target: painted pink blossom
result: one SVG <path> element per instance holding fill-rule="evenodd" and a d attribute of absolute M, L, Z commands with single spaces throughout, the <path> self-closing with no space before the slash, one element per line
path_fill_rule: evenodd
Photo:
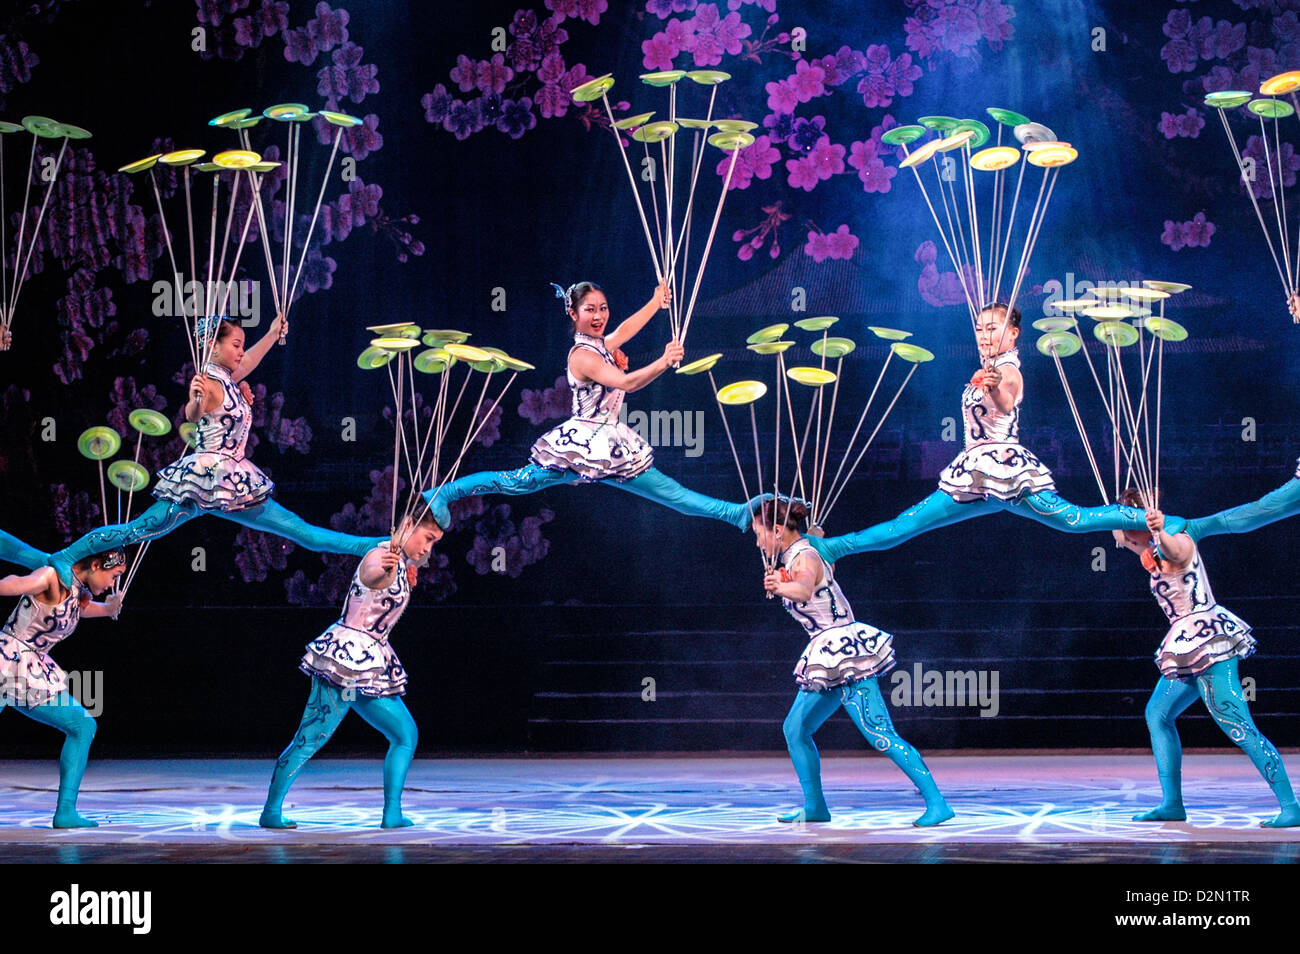
<path fill-rule="evenodd" d="M 649 39 L 642 42 L 641 47 L 643 55 L 643 65 L 647 70 L 656 71 L 666 71 L 674 68 L 674 58 L 681 53 L 681 47 L 673 42 L 665 31 L 661 31 Z"/>
<path fill-rule="evenodd" d="M 695 42 L 692 50 L 696 66 L 702 67 L 721 64 L 723 52 L 737 56 L 742 50 L 742 39 L 751 34 L 751 27 L 742 21 L 739 13 L 733 12 L 721 18 L 715 3 L 697 5 L 695 18 L 690 22 L 695 32 Z"/>
<path fill-rule="evenodd" d="M 792 114 L 801 101 L 791 84 L 785 80 L 772 81 L 765 84 L 765 89 L 768 94 L 767 107 L 775 114 Z"/>
<path fill-rule="evenodd" d="M 794 188 L 801 188 L 811 193 L 820 180 L 818 174 L 817 166 L 808 156 L 793 160 L 787 160 L 785 164 L 788 172 L 788 184 Z"/>
<path fill-rule="evenodd" d="M 806 160 L 811 163 L 819 180 L 827 180 L 833 175 L 845 172 L 844 156 L 846 151 L 844 146 L 831 143 L 830 138 L 824 136 L 809 154 Z"/>
<path fill-rule="evenodd" d="M 1205 121 L 1195 108 L 1189 108 L 1185 114 L 1174 114 L 1163 112 L 1158 128 L 1168 139 L 1179 137 L 1196 138 L 1205 125 Z"/>
<path fill-rule="evenodd" d="M 1262 199 L 1272 199 L 1274 195 L 1274 184 L 1279 180 L 1284 187 L 1294 186 L 1297 180 L 1297 173 L 1300 169 L 1300 156 L 1296 155 L 1293 147 L 1290 143 L 1282 141 L 1280 155 L 1272 142 L 1267 142 L 1259 136 L 1253 135 L 1248 138 L 1246 146 L 1241 152 L 1243 164 L 1247 172 L 1246 180 L 1256 197 Z M 1253 178 L 1248 174 L 1253 170 Z"/>
<path fill-rule="evenodd" d="M 792 90 L 798 102 L 804 103 L 825 93 L 825 71 L 819 67 L 813 66 L 808 62 L 801 60 L 796 65 L 796 72 L 788 80 Z M 776 111 L 793 111 L 791 110 L 777 110 L 769 99 L 769 107 Z"/>
<path fill-rule="evenodd" d="M 1204 212 L 1199 212 L 1188 222 L 1165 221 L 1161 241 L 1175 251 L 1188 247 L 1208 247 L 1212 236 L 1216 229 L 1215 225 L 1207 220 Z"/>
<path fill-rule="evenodd" d="M 814 231 L 809 232 L 804 251 L 818 263 L 828 259 L 851 259 L 859 244 L 858 238 L 850 233 L 848 225 L 840 225 L 835 232 L 825 234 Z"/>
<path fill-rule="evenodd" d="M 863 142 L 851 142 L 848 164 L 858 170 L 858 176 L 866 192 L 888 192 L 891 188 L 891 181 L 898 171 L 895 166 L 885 164 L 879 153 L 880 141 L 874 138 Z"/>
<path fill-rule="evenodd" d="M 593 25 L 598 25 L 601 15 L 608 10 L 608 0 L 545 0 L 545 6 L 554 12 L 556 21 L 561 22 L 567 17 L 584 20 Z"/>
<path fill-rule="evenodd" d="M 780 152 L 771 143 L 769 136 L 761 135 L 753 143 L 738 151 L 730 186 L 730 190 L 747 189 L 754 178 L 766 180 L 771 177 L 773 164 L 780 160 Z M 725 177 L 732 161 L 730 156 L 726 156 L 718 162 L 717 175 Z"/>

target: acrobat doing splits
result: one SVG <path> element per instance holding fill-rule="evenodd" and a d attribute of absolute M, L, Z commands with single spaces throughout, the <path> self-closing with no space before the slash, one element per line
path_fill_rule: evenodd
<path fill-rule="evenodd" d="M 280 335 L 285 319 L 277 317 L 264 337 L 245 353 L 243 328 L 228 319 L 199 319 L 198 339 L 211 342 L 210 357 L 203 370 L 192 379 L 184 416 L 197 424 L 195 451 L 160 470 L 153 492 L 158 501 L 130 523 L 111 525 L 89 532 L 69 546 L 53 554 L 50 561 L 65 583 L 71 582 L 72 565 L 92 554 L 163 536 L 191 518 L 210 513 L 252 528 L 285 537 L 309 550 L 363 555 L 375 545 L 376 540 L 345 534 L 312 525 L 270 499 L 274 484 L 244 453 L 252 422 L 251 391 L 244 379 L 257 367 Z"/>
<path fill-rule="evenodd" d="M 602 289 L 587 281 L 563 289 L 554 286 L 573 325 L 574 343 L 567 361 L 567 379 L 572 392 L 572 416 L 544 434 L 533 444 L 530 464 L 516 470 L 479 472 L 459 478 L 425 494 L 440 527 L 450 527 L 449 504 L 464 497 L 492 493 L 523 496 L 556 485 L 614 480 L 612 485 L 687 515 L 714 518 L 746 531 L 751 523 L 750 503 L 732 503 L 693 492 L 653 467 L 653 450 L 642 437 L 620 420 L 619 409 L 627 393 L 643 388 L 683 358 L 683 348 L 671 340 L 658 360 L 631 372 L 620 350 L 672 297 L 667 286 L 660 286 L 650 301 L 606 336 L 610 308 Z"/>
<path fill-rule="evenodd" d="M 976 323 L 976 339 L 983 364 L 963 390 L 964 450 L 942 471 L 938 490 L 891 520 L 846 535 L 822 539 L 810 537 L 809 542 L 823 558 L 832 563 L 849 554 L 891 548 L 929 530 L 999 511 L 1018 514 L 1064 532 L 1081 533 L 1103 530 L 1146 530 L 1145 516 L 1141 509 L 1119 505 L 1083 508 L 1063 499 L 1057 492 L 1050 472 L 1036 455 L 1019 443 L 1020 408 L 1024 391 L 1017 348 L 1021 319 L 1019 311 L 997 302 L 979 312 Z M 1165 519 L 1176 532 L 1184 528 L 1185 520 L 1172 516 Z"/>

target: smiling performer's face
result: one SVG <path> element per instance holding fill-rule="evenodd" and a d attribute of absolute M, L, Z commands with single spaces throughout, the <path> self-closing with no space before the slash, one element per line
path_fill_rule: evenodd
<path fill-rule="evenodd" d="M 571 310 L 570 315 L 575 323 L 575 331 L 595 337 L 602 337 L 609 320 L 609 308 L 606 297 L 601 291 L 592 289 L 584 296 L 577 306 L 576 310 Z"/>

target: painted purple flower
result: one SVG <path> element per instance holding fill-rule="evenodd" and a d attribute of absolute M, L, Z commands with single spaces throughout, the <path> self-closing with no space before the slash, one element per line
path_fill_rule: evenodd
<path fill-rule="evenodd" d="M 432 91 L 423 97 L 421 103 L 425 110 L 426 122 L 440 124 L 445 120 L 450 110 L 453 99 L 442 84 L 437 84 Z"/>
<path fill-rule="evenodd" d="M 485 93 L 490 92 L 498 94 L 504 93 L 506 86 L 514 76 L 514 72 L 505 62 L 503 53 L 497 53 L 489 60 L 481 61 L 476 65 L 474 83 L 475 87 Z"/>
<path fill-rule="evenodd" d="M 572 398 L 572 392 L 564 375 L 556 378 L 552 387 L 543 390 L 522 389 L 518 413 L 536 427 L 551 419 L 562 419 L 569 416 Z"/>
<path fill-rule="evenodd" d="M 731 12 L 722 19 L 715 3 L 697 5 L 695 18 L 688 23 L 695 29 L 695 43 L 692 51 L 697 66 L 709 66 L 721 64 L 723 52 L 736 56 L 741 52 L 743 38 L 751 35 L 751 28 L 741 20 L 739 13 Z"/>
<path fill-rule="evenodd" d="M 235 539 L 235 564 L 244 583 L 266 581 L 269 569 L 282 570 L 286 567 L 287 556 L 295 550 L 295 545 L 281 537 L 242 527 Z"/>
<path fill-rule="evenodd" d="M 451 80 L 456 83 L 460 92 L 468 92 L 475 88 L 477 70 L 475 62 L 461 53 L 457 58 L 457 66 L 452 69 L 449 74 Z"/>
<path fill-rule="evenodd" d="M 845 169 L 844 157 L 846 151 L 844 146 L 832 143 L 828 137 L 823 136 L 807 157 L 807 161 L 811 163 L 819 180 L 827 180 L 833 175 L 843 173 Z"/>
<path fill-rule="evenodd" d="M 788 172 L 788 184 L 794 188 L 801 188 L 809 192 L 813 190 L 820 180 L 816 163 L 812 161 L 810 157 L 803 157 L 795 160 L 787 160 L 785 164 Z"/>
<path fill-rule="evenodd" d="M 681 53 L 681 48 L 672 41 L 665 30 L 657 33 L 651 38 L 642 42 L 643 65 L 647 70 L 656 71 L 664 71 L 674 69 L 674 58 Z"/>
<path fill-rule="evenodd" d="M 207 24 L 215 27 L 221 25 L 227 16 L 248 7 L 248 0 L 195 0 L 196 10 L 196 18 L 199 23 Z"/>
<path fill-rule="evenodd" d="M 583 19 L 593 25 L 598 25 L 600 17 L 608 8 L 608 0 L 545 0 L 545 6 L 554 12 L 558 23 L 568 17 Z"/>
<path fill-rule="evenodd" d="M 318 93 L 327 99 L 331 105 L 336 105 L 345 95 L 357 104 L 368 94 L 379 93 L 380 87 L 376 77 L 378 67 L 374 64 L 360 64 L 363 48 L 349 41 L 340 46 L 332 53 L 333 65 L 324 68 L 318 74 Z"/>
<path fill-rule="evenodd" d="M 772 176 L 772 165 L 780 160 L 780 152 L 771 143 L 769 136 L 761 135 L 754 142 L 738 151 L 730 186 L 731 190 L 748 188 L 753 178 L 766 180 Z M 725 177 L 732 160 L 728 155 L 720 160 L 717 167 L 718 175 Z"/>
<path fill-rule="evenodd" d="M 64 543 L 69 543 L 101 522 L 101 511 L 97 501 L 93 501 L 87 492 L 83 491 L 71 494 L 66 484 L 59 483 L 50 485 L 54 514 L 55 531 Z"/>
<path fill-rule="evenodd" d="M 288 17 L 289 5 L 287 0 L 262 0 L 259 9 L 251 17 L 264 37 L 274 36 L 277 32 L 288 28 Z"/>
<path fill-rule="evenodd" d="M 765 89 L 768 94 L 767 107 L 772 112 L 778 114 L 792 114 L 801 102 L 792 85 L 786 80 L 770 81 L 765 84 Z"/>
<path fill-rule="evenodd" d="M 846 260 L 850 259 L 859 245 L 859 239 L 850 233 L 848 225 L 842 223 L 835 232 L 826 234 L 827 257 Z"/>
<path fill-rule="evenodd" d="M 321 52 L 328 52 L 336 46 L 348 41 L 347 25 L 349 21 L 349 13 L 344 9 L 331 10 L 327 2 L 320 2 L 315 7 L 316 17 L 307 23 L 306 30 L 314 45 Z"/>
<path fill-rule="evenodd" d="M 728 0 L 728 8 L 731 10 L 738 10 L 745 5 L 753 4 L 770 13 L 775 13 L 776 5 L 776 0 Z"/>
<path fill-rule="evenodd" d="M 936 265 L 937 251 L 935 244 L 927 240 L 919 246 L 913 258 L 924 267 L 918 282 L 918 290 L 924 300 L 931 305 L 942 307 L 966 302 L 966 295 L 960 279 L 955 272 L 939 273 Z"/>
<path fill-rule="evenodd" d="M 287 61 L 310 65 L 316 58 L 318 53 L 314 44 L 304 28 L 300 28 L 283 31 L 285 45 L 284 56 Z"/>
<path fill-rule="evenodd" d="M 460 101 L 453 101 L 443 124 L 447 131 L 453 133 L 458 140 L 465 139 L 482 128 L 480 122 L 478 109 L 470 104 Z"/>
<path fill-rule="evenodd" d="M 1246 35 L 1246 23 L 1234 25 L 1223 19 L 1214 24 L 1210 17 L 1204 17 L 1198 22 L 1197 35 L 1197 46 L 1200 57 L 1205 60 L 1218 59 L 1225 59 L 1245 45 Z M 1274 19 L 1274 30 L 1277 34 L 1279 19 Z M 1287 12 L 1293 22 L 1296 17 L 1295 12 Z"/>
<path fill-rule="evenodd" d="M 40 63 L 39 58 L 24 41 L 0 35 L 0 95 L 13 90 L 17 85 L 31 81 L 31 69 Z"/>
<path fill-rule="evenodd" d="M 1015 32 L 1010 22 L 1016 12 L 1012 6 L 991 0 L 933 0 L 903 0 L 915 13 L 905 21 L 906 46 L 922 58 L 928 60 L 944 52 L 963 62 L 963 69 L 973 68 L 981 60 L 977 45 L 983 38 L 993 50 L 998 50 Z"/>
<path fill-rule="evenodd" d="M 858 170 L 858 176 L 866 192 L 888 192 L 891 188 L 891 180 L 897 173 L 897 168 L 884 163 L 879 154 L 880 140 L 873 138 L 863 142 L 851 142 L 848 164 Z"/>
<path fill-rule="evenodd" d="M 1204 127 L 1205 121 L 1195 108 L 1189 108 L 1185 114 L 1174 114 L 1163 112 L 1158 128 L 1168 139 L 1180 137 L 1196 138 Z"/>
<path fill-rule="evenodd" d="M 800 60 L 796 65 L 796 71 L 788 80 L 792 90 L 798 102 L 804 103 L 825 93 L 825 71 L 812 65 L 808 61 Z M 769 108 L 771 104 L 769 99 Z"/>
<path fill-rule="evenodd" d="M 503 408 L 499 404 L 488 414 L 489 405 L 482 406 L 475 417 L 473 425 L 477 432 L 474 442 L 488 448 L 500 438 L 500 424 L 503 414 Z"/>
<path fill-rule="evenodd" d="M 697 0 L 647 0 L 646 5 L 647 12 L 654 14 L 662 20 L 667 18 L 673 13 L 694 10 L 697 5 Z"/>
<path fill-rule="evenodd" d="M 515 139 L 521 138 L 526 131 L 535 127 L 537 120 L 532 111 L 533 104 L 531 99 L 526 96 L 517 101 L 505 100 L 501 106 L 501 114 L 496 121 L 497 129 Z"/>
<path fill-rule="evenodd" d="M 788 113 L 772 113 L 764 118 L 763 124 L 770 132 L 770 141 L 778 143 L 786 141 L 794 132 L 795 117 Z"/>
<path fill-rule="evenodd" d="M 345 128 L 342 141 L 342 148 L 360 162 L 371 153 L 383 147 L 383 137 L 378 131 L 379 117 L 375 114 L 367 114 L 360 125 Z"/>
<path fill-rule="evenodd" d="M 323 256 L 318 252 L 309 252 L 303 268 L 299 298 L 303 294 L 315 292 L 320 289 L 328 289 L 332 286 L 333 274 L 337 267 L 337 262 L 331 257 Z"/>
<path fill-rule="evenodd" d="M 1246 146 L 1241 152 L 1245 178 L 1257 198 L 1271 200 L 1274 196 L 1274 183 L 1280 181 L 1283 187 L 1294 187 L 1300 165 L 1300 156 L 1296 155 L 1293 146 L 1283 140 L 1280 154 L 1272 145 L 1256 134 L 1248 138 Z"/>
<path fill-rule="evenodd" d="M 517 10 L 508 29 L 509 33 L 516 39 L 506 50 L 506 57 L 513 69 L 517 72 L 531 71 L 536 69 L 544 54 L 535 38 L 538 27 L 538 16 L 534 10 Z"/>
<path fill-rule="evenodd" d="M 1208 247 L 1212 236 L 1216 229 L 1215 225 L 1207 220 L 1204 212 L 1199 212 L 1188 222 L 1176 222 L 1166 219 L 1164 231 L 1160 240 L 1176 252 L 1185 247 Z"/>
<path fill-rule="evenodd" d="M 802 117 L 797 118 L 794 122 L 792 131 L 785 144 L 793 151 L 806 154 L 811 153 L 818 143 L 823 138 L 826 121 L 824 116 L 818 115 L 810 119 Z"/>

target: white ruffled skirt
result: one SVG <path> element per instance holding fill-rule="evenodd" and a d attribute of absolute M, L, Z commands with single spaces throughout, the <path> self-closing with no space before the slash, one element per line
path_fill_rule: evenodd
<path fill-rule="evenodd" d="M 1020 444 L 1012 442 L 991 441 L 976 444 L 961 453 L 941 472 L 939 488 L 961 503 L 993 497 L 1004 500 L 1014 500 L 1028 493 L 1055 489 L 1053 478 L 1048 468 L 1031 452 Z"/>
<path fill-rule="evenodd" d="M 33 707 L 48 703 L 67 689 L 67 675 L 48 653 L 39 651 L 22 641 L 0 633 L 0 708 L 6 705 Z"/>
<path fill-rule="evenodd" d="M 257 506 L 269 499 L 275 485 L 258 467 L 246 459 L 213 452 L 196 452 L 160 469 L 152 494 L 159 499 L 195 503 L 200 509 L 233 512 Z"/>
<path fill-rule="evenodd" d="M 554 470 L 569 470 L 577 473 L 585 480 L 598 480 L 606 478 L 627 479 L 637 476 L 653 466 L 653 450 L 642 437 L 625 424 L 617 420 L 586 419 L 574 417 L 563 422 L 540 436 L 531 449 L 530 458 L 537 465 Z"/>
<path fill-rule="evenodd" d="M 1218 662 L 1234 657 L 1246 658 L 1255 652 L 1256 641 L 1251 633 L 1251 626 L 1217 603 L 1207 609 L 1192 613 L 1178 619 L 1171 627 L 1155 654 L 1155 662 L 1165 677 L 1182 678 L 1196 676 Z"/>
<path fill-rule="evenodd" d="M 891 634 L 869 625 L 857 621 L 830 628 L 812 637 L 793 671 L 800 689 L 822 692 L 865 678 L 881 675 L 894 667 L 895 661 Z"/>
<path fill-rule="evenodd" d="M 353 689 L 358 695 L 370 697 L 387 697 L 404 695 L 407 678 L 405 670 L 389 643 L 374 636 L 336 623 L 308 645 L 298 668 L 309 675 L 320 678 L 341 689 Z"/>

